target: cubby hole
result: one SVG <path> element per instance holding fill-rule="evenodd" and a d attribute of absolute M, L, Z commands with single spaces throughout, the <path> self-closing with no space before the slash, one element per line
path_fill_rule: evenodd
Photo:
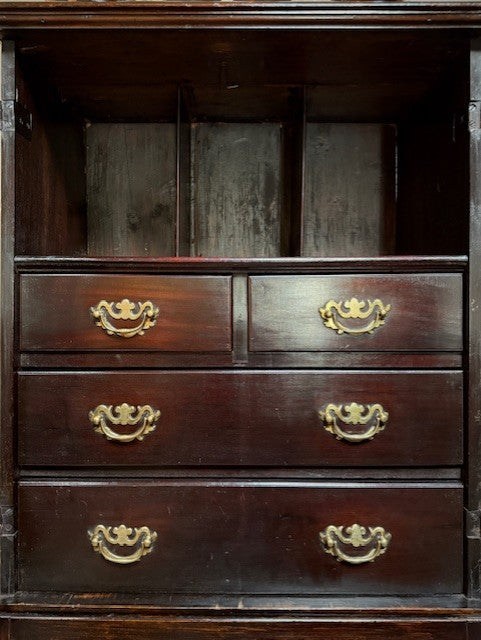
<path fill-rule="evenodd" d="M 286 30 L 224 31 L 92 32 L 79 39 L 60 33 L 32 31 L 17 41 L 17 99 L 20 109 L 32 113 L 32 132 L 18 130 L 16 138 L 16 255 L 52 255 L 116 257 L 307 257 L 463 254 L 467 252 L 468 182 L 468 48 L 465 36 L 452 32 L 353 32 Z"/>

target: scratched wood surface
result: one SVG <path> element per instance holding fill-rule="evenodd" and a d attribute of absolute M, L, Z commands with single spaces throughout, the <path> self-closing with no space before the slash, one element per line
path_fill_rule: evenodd
<path fill-rule="evenodd" d="M 281 207 L 280 188 L 281 132 L 278 124 L 206 123 L 195 125 L 192 130 L 192 175 L 193 185 L 192 212 L 195 231 L 192 250 L 193 255 L 209 256 L 268 257 L 279 255 Z"/>
<path fill-rule="evenodd" d="M 371 124 L 307 123 L 306 128 L 304 220 L 303 239 L 303 256 L 375 256 L 387 253 L 392 240 L 389 224 L 393 214 L 394 198 L 394 162 L 395 156 L 393 128 L 381 125 Z"/>
<path fill-rule="evenodd" d="M 86 129 L 87 155 L 88 249 L 90 255 L 122 256 L 133 255 L 175 255 L 176 175 L 176 133 L 174 124 L 93 124 Z"/>

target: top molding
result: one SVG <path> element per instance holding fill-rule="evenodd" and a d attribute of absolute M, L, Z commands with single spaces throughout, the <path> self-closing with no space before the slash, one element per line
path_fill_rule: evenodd
<path fill-rule="evenodd" d="M 433 2 L 399 1 L 384 0 L 373 2 L 361 2 L 354 0 L 343 2 L 330 1 L 318 2 L 314 0 L 273 2 L 269 0 L 220 0 L 216 2 L 173 0 L 105 0 L 63 0 L 49 1 L 38 0 L 34 1 L 0 2 L 0 30 L 7 35 L 26 29 L 102 29 L 223 28 L 227 27 L 242 28 L 384 28 L 408 29 L 415 28 L 481 28 L 481 1 L 468 1 L 438 0 Z"/>

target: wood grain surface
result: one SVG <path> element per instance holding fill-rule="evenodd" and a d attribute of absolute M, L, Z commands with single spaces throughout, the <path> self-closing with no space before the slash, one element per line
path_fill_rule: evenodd
<path fill-rule="evenodd" d="M 353 467 L 457 465 L 462 464 L 462 372 L 394 371 L 335 372 L 282 371 L 213 372 L 205 371 L 138 372 L 20 373 L 18 379 L 18 452 L 20 464 L 32 467 L 110 466 L 193 467 L 241 466 L 300 467 L 346 466 Z M 389 414 L 386 428 L 370 441 L 354 444 L 338 440 L 326 431 L 318 413 L 327 403 L 344 404 L 351 402 L 368 404 L 380 403 Z M 110 441 L 96 432 L 88 417 L 90 411 L 103 404 L 116 406 L 124 402 L 136 406 L 150 405 L 161 411 L 156 430 L 140 441 L 121 443 Z M 136 427 L 110 426 L 120 433 L 132 433 Z M 365 432 L 368 427 L 352 427 L 339 422 L 345 430 Z"/>
<path fill-rule="evenodd" d="M 105 256 L 158 255 L 175 255 L 176 169 L 176 124 L 100 124 L 96 123 L 86 128 L 87 199 L 88 221 L 88 254 Z"/>
<path fill-rule="evenodd" d="M 54 350 L 79 351 L 99 350 L 110 351 L 231 351 L 231 279 L 226 276 L 153 276 L 145 277 L 132 275 L 118 276 L 44 276 L 22 276 L 20 283 L 20 349 L 30 351 Z M 125 298 L 136 303 L 150 301 L 159 308 L 159 315 L 155 325 L 142 334 L 126 339 L 110 335 L 95 324 L 89 310 L 102 300 L 118 302 Z"/>
<path fill-rule="evenodd" d="M 250 308 L 249 329 L 250 351 L 414 351 L 418 350 L 435 351 L 461 351 L 463 344 L 462 293 L 462 278 L 456 274 L 394 276 L 390 275 L 368 276 L 354 274 L 349 276 L 251 276 L 250 281 Z M 380 299 L 384 305 L 392 305 L 383 325 L 375 329 L 372 333 L 359 335 L 340 334 L 324 325 L 319 311 L 330 299 L 339 302 L 349 301 L 353 297 L 366 302 Z M 366 324 L 367 319 L 352 325 L 357 328 Z M 350 320 L 343 320 L 344 324 L 349 326 Z"/>
<path fill-rule="evenodd" d="M 21 482 L 19 486 L 18 552 L 19 590 L 58 591 L 87 591 L 126 592 L 273 594 L 418 595 L 460 593 L 462 589 L 462 486 L 458 483 L 333 483 L 261 481 L 110 481 L 102 482 Z M 381 526 L 393 535 L 388 551 L 373 562 L 356 566 L 338 562 L 321 547 L 318 533 L 329 525 L 354 525 Z M 110 526 L 124 524 L 135 527 L 147 526 L 158 534 L 153 551 L 134 564 L 120 565 L 108 561 L 92 549 L 88 533 L 99 524 Z"/>

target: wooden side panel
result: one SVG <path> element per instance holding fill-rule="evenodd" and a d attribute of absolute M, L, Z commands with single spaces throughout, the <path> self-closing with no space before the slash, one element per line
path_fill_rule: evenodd
<path fill-rule="evenodd" d="M 106 483 L 22 482 L 19 487 L 19 589 L 29 591 L 91 591 L 124 592 L 196 593 L 314 595 L 340 594 L 359 595 L 427 595 L 460 593 L 462 588 L 462 485 L 457 483 L 393 483 L 295 483 L 268 481 L 175 481 Z M 324 550 L 318 534 L 330 525 L 353 525 L 380 526 L 393 535 L 385 554 L 373 561 L 355 565 L 339 562 Z M 122 524 L 137 527 L 146 526 L 157 533 L 152 551 L 133 564 L 125 565 L 109 561 L 93 549 L 89 534 L 97 525 L 114 526 Z M 112 544 L 108 548 L 115 554 L 130 555 L 135 549 Z M 360 555 L 368 550 L 347 545 L 342 549 L 349 555 Z"/>
<path fill-rule="evenodd" d="M 15 356 L 14 352 L 15 300 L 14 250 L 15 238 L 15 138 L 14 115 L 15 85 L 15 44 L 9 40 L 1 43 L 0 69 L 1 81 L 2 123 L 0 157 L 0 259 L 0 388 L 1 392 L 0 405 L 0 449 L 2 453 L 0 468 L 0 514 L 1 518 L 0 537 L 0 593 L 5 594 L 14 592 L 16 588 L 14 565 L 15 540 L 14 500 L 15 490 L 14 483 L 13 436 L 15 425 L 15 399 L 14 376 Z"/>
<path fill-rule="evenodd" d="M 16 139 L 15 183 L 16 195 L 16 252 L 21 255 L 77 255 L 86 253 L 85 186 L 85 159 L 83 125 L 81 121 L 68 114 L 48 87 L 38 83 L 38 79 L 25 78 L 17 64 L 18 104 L 32 114 L 32 131 L 30 139 L 17 132 Z"/>
<path fill-rule="evenodd" d="M 392 127 L 372 124 L 336 124 L 308 123 L 306 127 L 305 188 L 304 207 L 303 256 L 375 256 L 389 253 L 392 249 L 394 208 L 395 132 Z"/>
<path fill-rule="evenodd" d="M 210 640 L 214 637 L 220 640 L 310 640 L 314 638 L 321 638 L 341 640 L 466 640 L 465 633 L 466 623 L 451 621 L 447 622 L 401 621 L 366 619 L 357 622 L 334 620 L 325 621 L 296 619 L 282 620 L 226 620 L 184 619 L 154 620 L 111 619 L 88 618 L 84 619 L 60 618 L 40 619 L 35 620 L 19 619 L 12 621 L 12 640 L 70 640 L 74 638 L 78 640 L 131 640 L 134 636 L 146 640 Z M 468 640 L 477 640 L 478 636 L 473 636 Z"/>
<path fill-rule="evenodd" d="M 193 256 L 275 257 L 279 255 L 282 213 L 280 176 L 281 156 L 281 130 L 278 124 L 237 124 L 218 123 L 193 125 L 192 162 L 193 195 L 192 200 L 194 223 Z"/>
<path fill-rule="evenodd" d="M 213 466 L 250 467 L 254 466 L 293 467 L 347 466 L 352 467 L 458 465 L 462 463 L 462 372 L 312 372 L 302 371 L 142 372 L 19 373 L 18 394 L 19 463 L 28 466 L 103 466 L 202 467 Z M 337 405 L 351 402 L 370 404 L 380 403 L 389 416 L 385 428 L 370 440 L 356 444 L 337 439 L 327 431 L 318 411 L 331 402 Z M 125 402 L 134 406 L 150 405 L 161 412 L 156 429 L 141 441 L 115 442 L 96 432 L 88 416 L 99 405 L 119 405 Z M 352 433 L 365 433 L 376 421 L 375 417 L 363 426 L 346 425 L 338 419 L 339 428 Z M 106 420 L 114 430 L 123 434 L 134 433 L 138 426 L 115 426 Z"/>
<path fill-rule="evenodd" d="M 154 276 L 116 275 L 112 276 L 40 275 L 23 275 L 20 279 L 20 349 L 36 351 L 48 350 L 81 351 L 164 351 L 173 352 L 230 351 L 232 342 L 231 293 L 231 278 L 227 276 Z M 120 337 L 113 332 L 109 333 L 95 323 L 91 310 L 102 301 L 118 303 L 125 299 L 135 303 L 151 302 L 159 311 L 155 325 L 129 338 Z M 132 328 L 142 323 L 142 317 L 132 321 L 112 318 L 108 313 L 106 316 L 115 328 Z"/>
<path fill-rule="evenodd" d="M 468 471 L 467 510 L 475 512 L 472 519 L 479 524 L 481 497 L 481 433 L 480 429 L 481 417 L 481 396 L 480 392 L 481 378 L 481 39 L 474 41 L 471 53 L 471 97 L 469 126 L 470 142 L 469 149 L 470 171 L 470 216 L 469 289 L 466 302 L 466 312 L 468 316 L 469 335 L 468 339 L 469 357 L 468 365 L 469 377 L 467 400 L 467 465 Z M 469 596 L 481 598 L 481 542 L 478 527 L 468 533 L 466 587 Z"/>
<path fill-rule="evenodd" d="M 468 190 L 466 137 L 459 124 L 455 123 L 454 116 L 446 122 L 434 122 L 410 123 L 400 126 L 398 131 L 399 151 L 399 192 L 396 239 L 396 252 L 411 255 L 426 253 L 437 255 L 466 253 L 467 243 L 467 228 Z"/>
<path fill-rule="evenodd" d="M 88 127 L 86 132 L 87 150 L 88 236 L 88 251 L 90 255 L 110 256 L 175 256 L 176 190 L 176 124 L 94 124 Z"/>

